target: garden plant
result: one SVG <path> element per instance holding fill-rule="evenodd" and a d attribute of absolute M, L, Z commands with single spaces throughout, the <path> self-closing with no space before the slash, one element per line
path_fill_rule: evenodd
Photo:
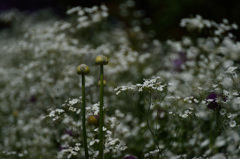
<path fill-rule="evenodd" d="M 147 28 L 154 23 L 142 11 L 136 10 L 134 1 L 128 0 L 122 2 L 116 9 L 119 13 L 119 17 L 112 17 L 107 6 L 79 7 L 69 8 L 66 13 L 68 17 L 61 20 L 48 10 L 38 12 L 30 16 L 16 10 L 11 10 L 0 14 L 0 23 L 10 27 L 0 32 L 0 158 L 7 159 L 73 158 L 100 159 L 195 159 L 205 158 L 216 159 L 224 158 L 235 159 L 240 158 L 240 131 L 239 127 L 240 119 L 240 43 L 233 33 L 239 30 L 236 24 L 225 19 L 220 22 L 205 19 L 199 15 L 181 19 L 179 27 L 185 29 L 189 32 L 179 40 L 170 39 L 165 41 L 160 41 L 156 39 L 154 30 Z"/>

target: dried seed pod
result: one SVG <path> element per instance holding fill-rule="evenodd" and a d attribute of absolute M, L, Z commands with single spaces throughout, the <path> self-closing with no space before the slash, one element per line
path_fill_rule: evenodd
<path fill-rule="evenodd" d="M 108 63 L 108 58 L 106 56 L 100 55 L 96 57 L 95 62 L 97 65 L 107 65 Z"/>
<path fill-rule="evenodd" d="M 87 75 L 88 75 L 90 71 L 89 67 L 85 64 L 82 64 L 78 66 L 77 69 L 77 74 L 80 75 L 84 75 L 82 74 Z"/>

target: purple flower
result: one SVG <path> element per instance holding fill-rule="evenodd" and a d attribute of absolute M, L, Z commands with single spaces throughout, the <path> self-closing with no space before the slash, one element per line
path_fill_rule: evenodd
<path fill-rule="evenodd" d="M 138 159 L 138 158 L 132 155 L 124 157 L 124 159 Z"/>
<path fill-rule="evenodd" d="M 36 103 L 37 101 L 37 97 L 34 95 L 32 95 L 29 100 L 31 104 L 32 103 Z"/>
<path fill-rule="evenodd" d="M 61 151 L 65 149 L 67 149 L 61 145 L 59 147 L 59 151 Z"/>
<path fill-rule="evenodd" d="M 182 68 L 183 64 L 187 61 L 186 55 L 182 52 L 179 52 L 179 57 L 177 59 L 173 60 L 172 65 L 173 63 L 173 70 L 179 72 L 183 71 Z"/>
<path fill-rule="evenodd" d="M 222 96 L 217 95 L 217 94 L 213 92 L 209 94 L 206 99 L 207 101 L 207 107 L 210 109 L 216 109 L 220 108 L 220 105 L 216 102 L 217 98 L 221 97 Z M 223 101 L 226 101 L 226 97 L 222 97 L 222 98 Z"/>
<path fill-rule="evenodd" d="M 74 136 L 71 130 L 67 129 L 66 128 L 65 134 L 67 134 L 71 136 Z"/>

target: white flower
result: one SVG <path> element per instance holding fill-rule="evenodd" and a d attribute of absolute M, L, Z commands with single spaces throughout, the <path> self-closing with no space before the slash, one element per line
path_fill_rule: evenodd
<path fill-rule="evenodd" d="M 235 70 L 238 68 L 236 67 L 229 67 L 227 71 L 225 72 L 231 74 L 235 73 Z"/>
<path fill-rule="evenodd" d="M 75 113 L 80 114 L 81 110 L 79 108 L 78 111 Z"/>
<path fill-rule="evenodd" d="M 50 112 L 48 116 L 50 117 L 54 117 L 55 115 L 55 111 L 54 110 Z"/>
<path fill-rule="evenodd" d="M 77 146 L 75 147 L 74 148 L 75 151 L 79 151 L 81 149 Z"/>
<path fill-rule="evenodd" d="M 156 89 L 159 91 L 163 91 L 163 87 L 165 86 L 160 86 Z"/>
<path fill-rule="evenodd" d="M 221 115 L 225 115 L 226 114 L 226 110 L 225 109 L 221 109 L 220 112 Z"/>
<path fill-rule="evenodd" d="M 195 104 L 196 103 L 198 103 L 200 102 L 196 99 L 194 99 Z"/>
<path fill-rule="evenodd" d="M 145 157 L 149 157 L 149 153 L 147 153 L 143 156 Z"/>
<path fill-rule="evenodd" d="M 232 116 L 231 112 L 230 114 L 229 112 L 227 115 L 228 118 L 231 118 Z"/>
<path fill-rule="evenodd" d="M 180 116 L 183 118 L 187 118 L 188 116 L 188 114 L 184 114 Z"/>
<path fill-rule="evenodd" d="M 100 140 L 96 139 L 94 140 L 89 143 L 91 146 L 95 144 L 96 141 L 98 144 L 99 141 Z"/>
<path fill-rule="evenodd" d="M 69 101 L 69 104 L 72 105 L 76 104 L 78 101 L 78 99 L 73 99 Z"/>
<path fill-rule="evenodd" d="M 233 127 L 231 128 L 236 127 L 236 121 L 232 120 L 233 121 L 230 121 L 229 125 L 230 123 L 230 127 Z"/>

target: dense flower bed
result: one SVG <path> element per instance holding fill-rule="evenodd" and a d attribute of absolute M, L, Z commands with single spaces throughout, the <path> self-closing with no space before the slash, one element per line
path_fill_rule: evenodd
<path fill-rule="evenodd" d="M 169 40 L 163 43 L 154 38 L 154 31 L 145 32 L 141 29 L 143 25 L 149 25 L 151 20 L 135 10 L 130 27 L 119 20 L 110 16 L 106 5 L 89 8 L 74 7 L 67 11 L 69 18 L 65 20 L 58 20 L 51 13 L 44 11 L 28 16 L 15 10 L 0 14 L 0 22 L 9 26 L 6 30 L 0 32 L 0 118 L 0 158 L 84 158 L 84 151 L 82 137 L 81 109 L 82 99 L 81 88 L 82 90 L 81 79 L 76 72 L 77 66 L 82 63 L 87 64 L 91 70 L 86 79 L 86 110 L 88 146 L 90 158 L 98 158 L 99 152 L 98 126 L 99 114 L 99 71 L 93 60 L 100 54 L 109 57 L 109 63 L 104 68 L 104 78 L 106 82 L 104 89 L 104 98 L 105 124 L 103 130 L 105 134 L 104 149 L 104 158 L 130 159 L 153 158 L 239 158 L 239 121 L 240 98 L 239 91 L 239 74 L 240 44 L 230 31 L 239 29 L 236 24 L 232 24 L 225 19 L 220 23 L 205 19 L 198 15 L 193 18 L 183 18 L 179 25 L 189 30 L 190 34 L 179 41 Z M 128 0 L 119 6 L 119 13 L 124 16 L 134 9 L 134 1 Z"/>

